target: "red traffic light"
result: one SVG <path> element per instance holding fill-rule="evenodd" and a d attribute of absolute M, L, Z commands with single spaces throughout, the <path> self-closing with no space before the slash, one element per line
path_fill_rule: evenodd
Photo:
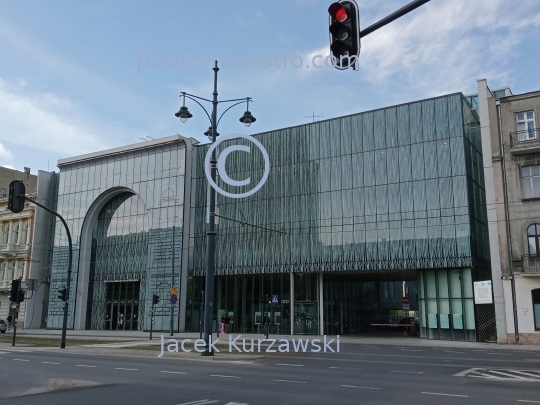
<path fill-rule="evenodd" d="M 346 21 L 349 17 L 347 13 L 347 10 L 339 3 L 335 2 L 329 7 L 328 11 L 330 14 L 332 18 L 341 23 Z"/>

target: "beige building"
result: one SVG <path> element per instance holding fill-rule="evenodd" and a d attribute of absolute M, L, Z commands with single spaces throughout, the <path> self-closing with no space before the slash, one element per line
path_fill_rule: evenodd
<path fill-rule="evenodd" d="M 509 92 L 497 95 L 488 88 L 486 80 L 479 80 L 478 102 L 479 114 L 481 119 L 484 157 L 491 156 L 491 160 L 484 161 L 490 239 L 491 259 L 493 268 L 494 294 L 497 314 L 498 338 L 500 343 L 513 343 L 517 340 L 522 344 L 540 344 L 540 122 L 538 116 L 540 112 L 540 91 L 514 95 Z"/>
<path fill-rule="evenodd" d="M 12 213 L 8 208 L 8 191 L 9 183 L 13 180 L 24 180 L 27 195 L 31 198 L 36 198 L 37 176 L 30 174 L 30 169 L 26 168 L 23 172 L 0 167 L 0 296 L 0 319 L 6 320 L 10 314 L 15 319 L 16 305 L 10 302 L 9 298 L 12 280 L 22 278 L 23 289 L 26 289 L 30 271 L 32 235 L 34 226 L 35 206 L 29 203 L 25 204 L 24 210 L 20 213 Z M 19 314 L 19 327 L 24 320 L 26 302 L 22 302 Z"/>

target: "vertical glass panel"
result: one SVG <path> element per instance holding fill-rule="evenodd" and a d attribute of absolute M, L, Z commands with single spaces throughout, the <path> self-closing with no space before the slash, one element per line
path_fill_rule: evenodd
<path fill-rule="evenodd" d="M 423 145 L 421 144 L 412 144 L 411 147 L 412 174 L 413 180 L 425 179 L 424 168 L 424 158 L 425 160 Z"/>
<path fill-rule="evenodd" d="M 386 132 L 386 147 L 389 148 L 393 147 L 398 146 L 397 123 L 397 108 L 389 108 L 385 110 Z"/>
<path fill-rule="evenodd" d="M 448 275 L 447 271 L 441 270 L 442 271 L 437 271 L 437 273 L 438 279 L 437 277 L 438 285 L 438 297 L 441 298 L 448 298 L 449 296 L 449 292 Z"/>
<path fill-rule="evenodd" d="M 461 272 L 463 284 L 463 288 L 464 298 L 473 298 L 473 288 L 472 273 L 470 268 L 466 269 L 463 269 Z"/>
<path fill-rule="evenodd" d="M 434 100 L 427 100 L 422 103 L 422 122 L 424 138 L 424 141 L 431 141 L 436 139 L 435 122 L 435 109 L 434 111 L 435 104 Z"/>
<path fill-rule="evenodd" d="M 435 271 L 425 271 L 424 274 L 426 285 L 426 297 L 429 298 L 437 298 L 436 278 Z"/>
<path fill-rule="evenodd" d="M 379 110 L 374 112 L 374 130 L 375 150 L 380 150 L 386 148 L 386 139 L 385 116 L 385 110 Z"/>
<path fill-rule="evenodd" d="M 410 181 L 412 180 L 411 152 L 410 146 L 406 145 L 408 146 L 403 146 L 399 148 L 399 179 L 401 182 Z"/>
<path fill-rule="evenodd" d="M 397 110 L 398 140 L 398 146 L 407 145 L 411 143 L 411 138 L 409 122 L 409 105 L 397 106 Z"/>
<path fill-rule="evenodd" d="M 383 151 L 377 150 L 375 153 L 375 177 L 376 185 L 386 184 L 388 183 L 387 176 L 387 155 L 383 149 Z"/>

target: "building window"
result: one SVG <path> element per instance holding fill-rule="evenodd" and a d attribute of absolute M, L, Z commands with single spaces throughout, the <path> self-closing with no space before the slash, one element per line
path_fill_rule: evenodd
<path fill-rule="evenodd" d="M 517 113 L 517 128 L 519 132 L 519 141 L 525 141 L 537 138 L 536 137 L 534 118 L 534 111 L 527 111 L 525 112 Z"/>
<path fill-rule="evenodd" d="M 521 168 L 522 173 L 523 198 L 540 198 L 540 165 L 536 165 L 534 166 L 526 166 Z"/>
<path fill-rule="evenodd" d="M 534 224 L 529 227 L 527 233 L 529 249 L 529 255 L 534 257 L 535 255 L 536 257 L 540 256 L 540 224 Z"/>
<path fill-rule="evenodd" d="M 536 331 L 540 331 L 540 289 L 536 289 L 532 291 L 533 307 L 534 316 L 535 322 L 535 329 Z"/>

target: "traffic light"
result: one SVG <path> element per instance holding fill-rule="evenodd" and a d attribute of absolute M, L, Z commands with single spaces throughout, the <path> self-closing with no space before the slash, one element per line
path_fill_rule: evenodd
<path fill-rule="evenodd" d="M 268 299 L 267 302 L 268 305 L 272 305 L 272 300 L 270 299 Z"/>
<path fill-rule="evenodd" d="M 13 302 L 17 302 L 19 288 L 20 284 L 20 280 L 18 279 L 14 280 L 12 280 L 10 296 L 10 301 Z"/>
<path fill-rule="evenodd" d="M 24 291 L 20 289 L 19 288 L 18 294 L 18 298 L 17 302 L 20 303 L 24 301 L 25 299 L 25 291 Z"/>
<path fill-rule="evenodd" d="M 65 302 L 66 300 L 66 295 L 67 291 L 66 287 L 64 287 L 58 290 L 58 298 L 63 301 Z"/>
<path fill-rule="evenodd" d="M 20 213 L 24 208 L 24 204 L 25 186 L 23 182 L 19 180 L 15 180 L 10 183 L 9 188 L 8 209 L 15 213 Z"/>
<path fill-rule="evenodd" d="M 160 299 L 160 298 L 157 294 L 153 294 L 153 299 L 152 303 L 153 305 L 157 305 L 159 303 Z"/>
<path fill-rule="evenodd" d="M 341 71 L 355 66 L 357 60 L 360 54 L 360 24 L 358 6 L 354 0 L 343 0 L 333 3 L 328 10 L 329 14 L 330 48 L 333 66 Z"/>

